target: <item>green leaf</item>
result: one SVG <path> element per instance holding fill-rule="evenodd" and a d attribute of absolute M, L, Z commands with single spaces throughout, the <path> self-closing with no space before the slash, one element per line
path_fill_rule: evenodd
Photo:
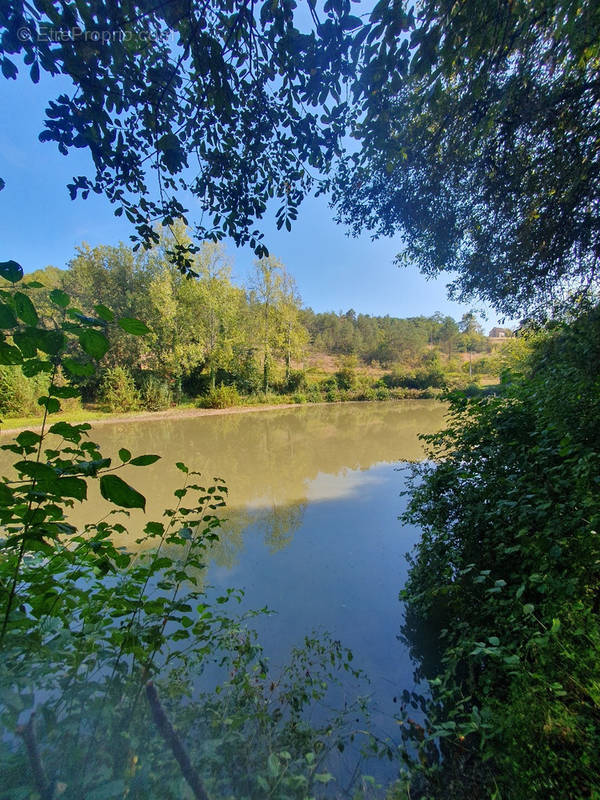
<path fill-rule="evenodd" d="M 107 307 L 103 304 L 99 304 L 94 306 L 94 310 L 100 318 L 106 322 L 113 322 L 115 317 L 114 313 Z"/>
<path fill-rule="evenodd" d="M 161 458 L 159 455 L 152 455 L 144 455 L 133 458 L 129 463 L 134 466 L 147 466 L 156 462 Z"/>
<path fill-rule="evenodd" d="M 0 342 L 0 365 L 17 365 L 22 363 L 23 359 L 21 351 L 17 348 L 4 342 Z"/>
<path fill-rule="evenodd" d="M 37 332 L 35 328 L 30 328 L 23 331 L 18 331 L 14 333 L 13 338 L 14 343 L 18 347 L 25 358 L 35 358 L 37 355 L 37 339 L 36 334 Z"/>
<path fill-rule="evenodd" d="M 66 339 L 64 333 L 59 330 L 50 330 L 36 329 L 36 341 L 38 349 L 49 355 L 56 355 L 66 346 Z"/>
<path fill-rule="evenodd" d="M 51 301 L 61 308 L 65 308 L 69 305 L 70 301 L 70 296 L 65 292 L 59 289 L 53 289 L 49 294 Z"/>
<path fill-rule="evenodd" d="M 125 317 L 118 320 L 118 325 L 125 331 L 130 334 L 138 336 L 147 334 L 151 331 L 144 323 L 137 319 Z"/>
<path fill-rule="evenodd" d="M 84 351 L 97 360 L 101 360 L 108 350 L 110 345 L 106 336 L 98 331 L 91 329 L 84 329 L 79 336 L 79 341 Z"/>
<path fill-rule="evenodd" d="M 21 368 L 23 373 L 27 377 L 32 377 L 42 372 L 52 372 L 52 363 L 36 358 L 34 359 L 30 359 L 22 364 Z"/>
<path fill-rule="evenodd" d="M 5 505 L 11 505 L 14 501 L 14 497 L 12 492 L 8 486 L 4 482 L 0 482 L 0 504 Z"/>
<path fill-rule="evenodd" d="M 26 447 L 35 445 L 39 443 L 41 439 L 41 435 L 32 431 L 27 430 L 20 432 L 16 438 L 16 440 L 20 446 Z"/>
<path fill-rule="evenodd" d="M 15 470 L 20 474 L 38 480 L 42 480 L 46 482 L 54 482 L 58 477 L 56 472 L 53 468 L 46 464 L 33 461 L 24 460 L 16 463 L 14 465 Z"/>
<path fill-rule="evenodd" d="M 271 753 L 268 758 L 267 762 L 268 770 L 271 776 L 276 777 L 279 775 L 280 769 L 280 763 L 278 758 L 275 753 Z"/>
<path fill-rule="evenodd" d="M 0 277 L 14 284 L 21 280 L 23 276 L 23 269 L 18 263 L 12 260 L 4 262 L 0 262 Z"/>
<path fill-rule="evenodd" d="M 49 428 L 49 432 L 62 437 L 66 440 L 78 443 L 82 437 L 81 431 L 83 426 L 72 425 L 66 422 L 62 421 L 54 424 Z"/>
<path fill-rule="evenodd" d="M 21 292 L 15 292 L 14 299 L 16 313 L 19 318 L 28 325 L 35 326 L 38 324 L 38 316 L 34 306 L 30 298 L 25 294 Z"/>
<path fill-rule="evenodd" d="M 60 403 L 57 398 L 47 396 L 43 396 L 37 399 L 38 405 L 46 408 L 49 413 L 55 413 L 61 409 Z"/>
<path fill-rule="evenodd" d="M 94 374 L 96 368 L 94 364 L 88 362 L 83 364 L 76 361 L 70 358 L 65 358 L 62 363 L 66 370 L 73 375 L 79 377 L 89 377 Z"/>
<path fill-rule="evenodd" d="M 0 306 L 0 329 L 6 329 L 16 327 L 18 323 L 15 315 L 11 307 L 1 301 Z"/>
<path fill-rule="evenodd" d="M 119 450 L 119 457 L 123 462 L 127 462 L 131 459 L 131 455 L 130 451 L 125 448 L 123 448 Z"/>
<path fill-rule="evenodd" d="M 103 497 L 117 505 L 126 508 L 140 508 L 145 510 L 146 501 L 144 496 L 116 475 L 103 475 L 100 480 L 100 489 Z"/>
<path fill-rule="evenodd" d="M 53 483 L 52 488 L 55 493 L 61 496 L 74 498 L 82 501 L 87 498 L 87 482 L 81 478 L 68 476 L 69 477 L 61 477 Z"/>
<path fill-rule="evenodd" d="M 326 784 L 334 780 L 334 776 L 330 773 L 326 772 L 327 773 L 319 773 L 314 775 L 314 780 L 320 783 Z"/>

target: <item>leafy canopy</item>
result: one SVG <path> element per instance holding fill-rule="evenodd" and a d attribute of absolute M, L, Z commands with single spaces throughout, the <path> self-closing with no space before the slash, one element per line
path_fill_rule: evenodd
<path fill-rule="evenodd" d="M 458 300 L 477 295 L 511 316 L 556 298 L 562 289 L 594 283 L 600 250 L 599 191 L 600 10 L 597 3 L 538 0 L 496 4 L 481 0 L 454 3 L 443 0 L 425 0 L 413 17 L 399 3 L 382 0 L 375 6 L 368 28 L 356 36 L 364 42 L 354 116 L 354 134 L 362 146 L 357 153 L 346 156 L 338 173 L 334 195 L 339 219 L 351 224 L 355 233 L 368 228 L 375 236 L 401 233 L 405 246 L 404 257 L 415 261 L 426 275 L 435 276 L 446 270 L 459 273 L 450 290 Z"/>
<path fill-rule="evenodd" d="M 186 218 L 186 203 L 199 204 L 202 216 L 196 230 L 198 239 L 232 237 L 238 245 L 249 242 L 259 256 L 267 253 L 252 222 L 262 217 L 271 198 L 278 202 L 277 224 L 290 228 L 298 205 L 318 174 L 325 172 L 339 145 L 346 105 L 342 100 L 342 86 L 352 72 L 349 66 L 350 31 L 362 23 L 350 13 L 350 0 L 327 0 L 322 10 L 311 2 L 300 13 L 294 1 L 256 5 L 245 0 L 214 0 L 196 4 L 179 1 L 155 4 L 141 0 L 104 0 L 66 4 L 57 2 L 10 0 L 0 9 L 0 60 L 4 78 L 16 78 L 23 61 L 35 83 L 42 72 L 69 77 L 77 90 L 59 95 L 49 106 L 41 141 L 54 141 L 65 155 L 73 148 L 89 148 L 96 171 L 94 176 L 76 176 L 69 188 L 72 196 L 102 193 L 134 224 L 142 241 L 155 241 L 154 222 L 171 225 L 176 218 Z M 176 251 L 186 267 L 186 245 Z"/>

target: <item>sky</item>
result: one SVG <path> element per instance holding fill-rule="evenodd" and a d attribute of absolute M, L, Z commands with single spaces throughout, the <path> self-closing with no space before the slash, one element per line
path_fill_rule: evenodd
<path fill-rule="evenodd" d="M 55 144 L 38 142 L 48 101 L 61 93 L 61 80 L 44 75 L 39 84 L 33 85 L 26 74 L 20 74 L 16 81 L 0 80 L 0 174 L 7 186 L 0 193 L 0 261 L 12 259 L 20 263 L 27 272 L 50 265 L 65 267 L 78 245 L 85 241 L 91 245 L 128 243 L 133 229 L 125 218 L 115 218 L 111 204 L 102 196 L 92 195 L 86 200 L 71 201 L 66 187 L 74 175 L 93 174 L 91 158 L 86 150 L 72 150 L 67 157 L 60 154 Z M 299 217 L 291 232 L 277 230 L 272 218 L 259 224 L 270 252 L 281 260 L 295 279 L 304 305 L 319 311 L 345 311 L 352 308 L 358 313 L 404 317 L 433 314 L 438 311 L 458 319 L 472 308 L 479 312 L 485 330 L 502 322 L 494 312 L 481 304 L 466 306 L 448 300 L 445 288 L 452 276 L 427 281 L 415 267 L 399 268 L 392 263 L 401 246 L 398 237 L 371 241 L 369 235 L 351 239 L 344 227 L 336 224 L 325 198 L 310 198 L 300 208 Z M 230 241 L 226 247 L 234 266 L 233 273 L 236 282 L 243 284 L 251 271 L 254 257 L 250 248 L 238 248 Z"/>

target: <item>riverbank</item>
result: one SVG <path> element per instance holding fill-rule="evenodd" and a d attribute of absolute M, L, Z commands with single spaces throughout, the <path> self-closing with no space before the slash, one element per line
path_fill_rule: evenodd
<path fill-rule="evenodd" d="M 209 416 L 238 414 L 304 407 L 310 404 L 302 404 L 290 402 L 279 403 L 251 404 L 233 406 L 225 408 L 201 408 L 190 405 L 182 405 L 160 411 L 151 412 L 142 410 L 126 413 L 114 413 L 93 409 L 79 409 L 51 415 L 51 424 L 61 421 L 77 424 L 84 423 L 99 425 L 132 422 L 141 422 L 162 419 L 182 419 Z M 24 430 L 41 430 L 42 417 L 4 419 L 0 428 L 0 437 L 17 434 Z M 356 400 L 310 403 L 311 406 L 322 406 L 365 402 Z M 433 399 L 431 398 L 389 398 L 373 401 L 380 403 L 396 403 L 408 399 Z"/>

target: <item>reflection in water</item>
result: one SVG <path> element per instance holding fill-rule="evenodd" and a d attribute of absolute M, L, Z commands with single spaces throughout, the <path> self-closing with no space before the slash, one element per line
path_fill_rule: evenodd
<path fill-rule="evenodd" d="M 119 447 L 127 447 L 133 454 L 158 453 L 164 458 L 147 469 L 125 468 L 119 473 L 148 497 L 147 515 L 133 511 L 127 525 L 134 540 L 148 519 L 160 519 L 164 508 L 174 505 L 173 491 L 181 485 L 182 474 L 172 465 L 179 460 L 203 474 L 199 482 L 209 487 L 215 475 L 222 476 L 230 489 L 219 541 L 211 548 L 204 580 L 219 593 L 233 585 L 245 591 L 244 608 L 273 608 L 277 615 L 256 621 L 259 636 L 275 667 L 287 661 L 290 648 L 316 629 L 327 630 L 355 652 L 355 663 L 370 675 L 372 694 L 380 711 L 374 718 L 374 733 L 389 736 L 398 731 L 394 721 L 396 699 L 403 689 L 414 689 L 413 666 L 406 642 L 397 639 L 403 616 L 398 594 L 407 574 L 405 554 L 417 540 L 418 530 L 397 521 L 404 508 L 404 477 L 397 463 L 422 458 L 423 450 L 417 434 L 440 430 L 445 408 L 435 401 L 404 401 L 393 403 L 358 403 L 181 419 L 162 419 L 99 427 L 91 433 L 106 455 L 115 457 Z M 104 517 L 110 506 L 98 495 L 72 513 L 77 524 Z"/>
<path fill-rule="evenodd" d="M 125 468 L 118 473 L 145 494 L 148 501 L 146 517 L 140 512 L 132 512 L 128 526 L 132 534 L 142 529 L 144 519 L 159 518 L 164 508 L 173 504 L 173 491 L 181 486 L 181 474 L 173 465 L 180 460 L 202 474 L 202 482 L 210 486 L 214 476 L 223 476 L 229 489 L 224 530 L 232 541 L 215 552 L 234 551 L 244 528 L 259 523 L 274 547 L 291 539 L 306 503 L 352 496 L 362 491 L 368 476 L 355 475 L 350 479 L 349 471 L 366 471 L 375 464 L 422 458 L 423 450 L 417 434 L 439 430 L 445 409 L 437 401 L 402 401 L 393 403 L 352 403 L 324 406 L 311 406 L 275 411 L 217 415 L 185 419 L 165 419 L 100 426 L 91 433 L 106 454 L 115 457 L 119 448 L 125 446 L 134 454 L 156 453 L 162 456 L 161 461 L 145 469 Z M 77 524 L 104 515 L 110 506 L 97 495 L 79 511 L 75 509 L 72 520 Z M 285 507 L 298 509 L 293 513 L 281 511 Z"/>

